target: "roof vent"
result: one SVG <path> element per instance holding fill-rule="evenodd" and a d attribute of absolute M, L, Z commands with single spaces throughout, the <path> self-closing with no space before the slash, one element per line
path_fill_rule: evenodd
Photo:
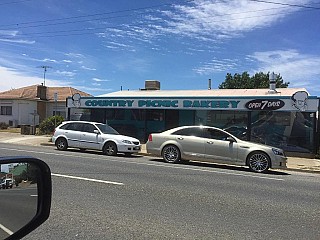
<path fill-rule="evenodd" d="M 156 80 L 145 80 L 145 90 L 160 90 L 160 82 Z"/>
<path fill-rule="evenodd" d="M 269 74 L 269 91 L 267 92 L 272 93 L 277 93 L 276 88 L 276 74 L 273 72 Z"/>

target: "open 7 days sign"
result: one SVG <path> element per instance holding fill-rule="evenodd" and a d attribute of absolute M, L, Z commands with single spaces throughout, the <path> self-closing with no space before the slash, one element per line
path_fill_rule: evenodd
<path fill-rule="evenodd" d="M 257 100 L 252 100 L 246 103 L 245 105 L 247 109 L 252 110 L 276 110 L 281 108 L 285 105 L 284 101 L 277 99 L 255 99 Z"/>

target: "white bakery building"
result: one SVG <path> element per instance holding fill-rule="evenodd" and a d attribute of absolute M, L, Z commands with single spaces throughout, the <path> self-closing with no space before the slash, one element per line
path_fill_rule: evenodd
<path fill-rule="evenodd" d="M 146 81 L 144 90 L 120 91 L 94 97 L 83 96 L 79 94 L 71 96 L 67 99 L 67 119 L 73 119 L 74 109 L 81 109 L 87 113 L 82 119 L 110 124 L 121 133 L 133 136 L 145 143 L 149 133 L 163 131 L 177 126 L 188 125 L 207 125 L 222 128 L 243 139 L 281 147 L 288 152 L 314 153 L 318 150 L 319 134 L 317 130 L 318 121 L 319 97 L 311 96 L 305 88 L 286 88 L 276 89 L 272 86 L 268 89 L 221 89 L 199 90 L 160 90 L 160 83 L 156 81 Z"/>

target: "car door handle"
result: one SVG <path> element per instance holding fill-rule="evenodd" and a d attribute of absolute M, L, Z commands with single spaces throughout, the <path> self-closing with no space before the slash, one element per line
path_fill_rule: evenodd
<path fill-rule="evenodd" d="M 207 141 L 208 144 L 214 144 L 214 142 L 212 141 Z"/>
<path fill-rule="evenodd" d="M 179 140 L 183 140 L 185 138 L 181 137 L 176 138 Z"/>

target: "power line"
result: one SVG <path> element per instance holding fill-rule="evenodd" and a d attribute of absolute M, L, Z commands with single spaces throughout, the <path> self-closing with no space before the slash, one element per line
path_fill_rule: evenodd
<path fill-rule="evenodd" d="M 124 26 L 129 27 L 138 27 L 142 25 L 145 26 L 145 22 L 144 24 L 137 24 L 114 26 L 108 26 L 96 28 L 78 29 L 74 29 L 55 31 L 43 32 L 29 33 L 19 34 L 19 36 L 32 37 L 36 36 L 39 37 L 56 37 L 69 36 L 91 34 L 96 33 L 91 31 L 110 29 L 117 29 Z M 111 19 L 115 18 L 131 16 L 136 14 L 129 14 L 127 15 L 115 16 L 104 18 L 93 19 L 68 22 L 56 23 L 39 25 L 24 27 L 25 28 L 44 26 L 59 25 L 72 23 L 76 23 L 86 21 L 91 21 Z M 201 24 L 217 22 L 234 21 L 243 19 L 263 17 L 278 15 L 284 13 L 273 13 L 271 14 L 267 14 L 255 16 L 248 16 L 241 18 L 236 18 L 223 20 L 219 20 L 215 21 L 211 20 L 207 22 L 201 22 Z M 266 9 L 261 9 L 252 11 L 233 13 L 218 15 L 212 16 L 215 17 L 227 16 L 233 15 L 251 13 L 272 10 L 281 8 L 268 8 Z M 289 7 L 306 7 L 306 5 L 300 5 L 284 4 L 276 2 L 267 1 L 259 0 L 251 0 L 249 1 L 260 2 L 282 5 L 285 6 L 282 8 Z M 144 9 L 144 10 L 156 7 L 163 6 L 172 5 L 174 4 L 163 4 L 159 5 L 155 5 L 150 7 L 144 7 L 124 10 L 109 12 L 110 13 L 134 11 L 138 9 Z M 84 15 L 75 17 L 63 18 L 68 19 L 100 15 L 107 14 L 109 13 L 103 13 L 99 14 Z M 308 7 L 308 10 L 319 10 L 320 8 L 312 7 Z M 44 34 L 56 34 L 54 35 L 42 35 Z M 46 22 L 50 20 L 39 21 L 42 22 Z M 60 33 L 64 33 L 66 32 L 69 34 L 58 34 Z M 191 0 L 183 2 L 192 2 Z M 202 19 L 200 18 L 193 18 L 196 19 Z M 12 39 L 11 37 L 6 39 Z"/>
<path fill-rule="evenodd" d="M 249 0 L 253 2 L 258 2 L 272 4 L 285 6 L 294 7 L 303 8 L 307 8 L 311 9 L 320 10 L 320 7 L 316 7 L 309 5 L 305 5 L 291 4 L 276 2 L 271 1 L 257 0 Z M 318 4 L 317 2 L 316 4 Z"/>
<path fill-rule="evenodd" d="M 0 27 L 10 26 L 14 26 L 27 25 L 37 23 L 42 23 L 55 21 L 59 21 L 66 20 L 83 18 L 99 16 L 106 15 L 121 13 L 128 12 L 138 11 L 145 10 L 162 7 L 165 6 L 171 6 L 176 4 L 170 3 L 168 4 L 162 4 L 154 5 L 146 7 L 134 8 L 121 10 L 108 12 L 93 14 L 89 14 L 71 17 L 60 18 L 43 20 L 39 21 L 26 22 L 18 23 L 14 24 L 0 25 Z M 193 0 L 182 0 L 184 1 L 179 1 L 185 3 L 195 1 Z M 30 26 L 32 27 L 45 26 L 43 25 L 33 25 L 35 26 Z M 66 22 L 69 23 L 76 23 L 79 21 L 74 21 L 76 22 Z M 89 21 L 87 20 L 80 20 L 80 22 L 85 21 Z M 8 30 L 6 29 L 1 29 L 4 30 Z M 31 0 L 27 0 L 25 1 L 29 1 Z M 60 24 L 62 23 L 58 23 L 56 24 Z"/>
<path fill-rule="evenodd" d="M 90 34 L 94 34 L 97 32 L 91 32 L 94 31 L 110 29 L 117 29 L 127 27 L 125 28 L 130 28 L 142 26 L 146 26 L 145 22 L 140 24 L 131 24 L 112 26 L 108 26 L 96 28 L 79 29 L 75 29 L 63 30 L 55 31 L 41 32 L 20 34 L 19 36 L 30 37 L 57 37 L 70 36 L 83 35 Z M 217 22 L 215 23 L 224 22 L 235 21 L 243 19 L 256 18 L 267 17 L 271 16 L 282 15 L 282 13 L 271 13 L 269 14 L 258 15 L 250 16 L 245 16 L 245 17 L 221 20 L 215 20 L 217 21 L 212 20 L 204 22 L 201 22 L 201 24 L 212 23 Z M 264 9 L 252 11 L 243 12 L 218 15 L 213 16 L 213 18 L 218 17 L 230 15 L 243 14 L 245 13 L 256 12 L 271 10 L 276 9 L 280 9 L 278 8 L 271 8 L 267 9 Z M 53 35 L 42 35 L 44 34 L 55 34 Z M 153 27 L 149 24 L 149 28 Z M 305 11 L 311 11 L 311 9 L 307 10 Z M 128 16 L 129 15 L 125 15 L 124 17 Z M 201 18 L 195 18 L 198 19 L 203 19 Z M 64 33 L 69 33 L 67 34 L 62 34 Z"/>

